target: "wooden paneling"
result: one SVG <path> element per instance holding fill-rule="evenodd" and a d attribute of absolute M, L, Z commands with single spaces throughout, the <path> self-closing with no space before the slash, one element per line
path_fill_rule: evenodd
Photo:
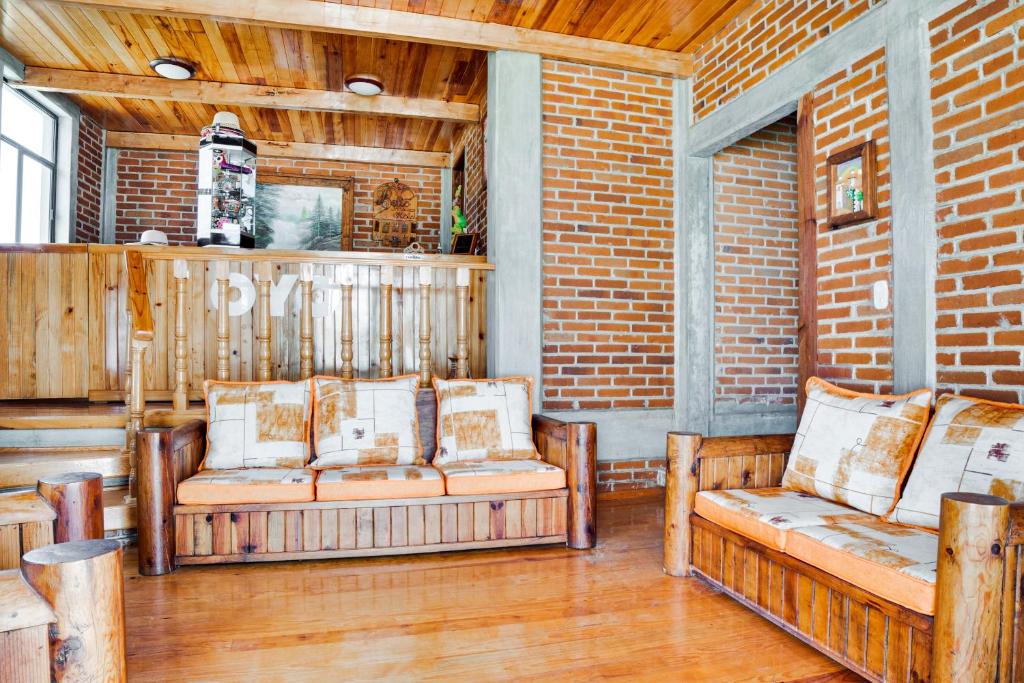
<path fill-rule="evenodd" d="M 566 542 L 567 490 L 563 490 L 491 496 L 440 497 L 391 501 L 360 501 L 321 503 L 220 506 L 178 506 L 175 510 L 177 564 L 199 564 L 385 555 Z"/>
<path fill-rule="evenodd" d="M 34 490 L 29 492 L 4 494 L 0 496 L 0 570 L 19 568 L 21 556 L 30 550 L 54 543 L 54 520 L 56 516 L 54 512 Z"/>
<path fill-rule="evenodd" d="M 88 255 L 85 247 L 66 245 L 60 249 L 32 252 L 0 250 L 0 281 L 4 290 L 0 303 L 0 393 L 3 398 L 56 398 L 70 396 L 84 396 L 88 380 L 86 345 L 89 303 L 84 283 L 88 280 Z"/>
<path fill-rule="evenodd" d="M 708 581 L 766 618 L 784 627 L 799 638 L 869 679 L 889 683 L 907 683 L 929 680 L 931 671 L 932 619 L 876 597 L 790 557 L 777 553 L 693 515 L 693 567 Z"/>

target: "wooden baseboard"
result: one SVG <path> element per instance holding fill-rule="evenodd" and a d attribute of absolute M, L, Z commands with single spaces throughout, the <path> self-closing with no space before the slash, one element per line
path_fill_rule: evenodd
<path fill-rule="evenodd" d="M 663 486 L 640 489 L 598 492 L 597 497 L 600 502 L 624 501 L 637 502 L 660 500 L 664 498 L 665 490 Z"/>

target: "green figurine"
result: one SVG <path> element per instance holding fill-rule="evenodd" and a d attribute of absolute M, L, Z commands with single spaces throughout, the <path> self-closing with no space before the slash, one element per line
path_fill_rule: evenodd
<path fill-rule="evenodd" d="M 453 200 L 452 215 L 452 224 L 451 231 L 452 235 L 463 234 L 466 232 L 467 224 L 467 220 L 461 208 L 459 201 L 461 197 L 462 187 L 461 185 L 456 188 Z"/>

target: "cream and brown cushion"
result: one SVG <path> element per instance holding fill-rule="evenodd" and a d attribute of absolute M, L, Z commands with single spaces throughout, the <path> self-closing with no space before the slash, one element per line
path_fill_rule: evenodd
<path fill-rule="evenodd" d="M 198 505 L 309 502 L 314 500 L 314 480 L 317 473 L 307 468 L 251 468 L 228 470 L 206 469 L 179 483 L 177 490 L 177 503 L 184 505 Z"/>
<path fill-rule="evenodd" d="M 566 484 L 565 471 L 558 467 L 538 460 L 498 460 L 494 461 L 466 461 L 449 463 L 437 466 L 444 476 L 447 495 L 470 495 L 512 493 L 557 489 L 564 488 Z"/>
<path fill-rule="evenodd" d="M 889 518 L 897 522 L 938 529 L 941 494 L 947 492 L 965 492 L 990 494 L 1002 497 L 1012 502 L 1024 500 L 1024 406 L 946 394 L 938 399 L 934 416 L 901 498 Z"/>
<path fill-rule="evenodd" d="M 782 483 L 784 487 L 813 494 L 877 515 L 885 514 L 893 506 L 926 424 L 932 395 L 928 389 L 897 396 L 863 394 L 842 389 L 817 378 L 807 381 L 807 399 Z"/>
<path fill-rule="evenodd" d="M 208 380 L 205 384 L 208 419 L 207 450 L 202 469 L 231 469 L 261 467 L 302 468 L 308 463 L 310 406 L 308 382 L 218 382 Z"/>
<path fill-rule="evenodd" d="M 460 461 L 539 459 L 532 437 L 532 412 L 531 407 L 532 379 L 525 377 L 510 377 L 490 380 L 433 380 L 438 402 L 438 441 L 433 463 L 438 465 Z"/>
<path fill-rule="evenodd" d="M 418 375 L 407 375 L 395 378 L 371 380 L 348 380 L 318 376 L 313 378 L 314 426 L 314 439 L 316 458 L 311 465 L 317 469 L 356 465 L 424 465 L 419 437 L 416 403 Z"/>
<path fill-rule="evenodd" d="M 316 491 L 316 500 L 323 501 L 417 498 L 443 496 L 445 492 L 444 481 L 440 473 L 434 467 L 406 465 L 402 466 L 357 466 L 332 469 L 321 471 L 317 480 Z"/>
<path fill-rule="evenodd" d="M 923 614 L 934 615 L 938 536 L 930 532 L 893 524 L 876 518 L 855 522 L 844 522 L 828 525 L 796 528 L 788 532 L 786 553 L 869 592 Z"/>
<path fill-rule="evenodd" d="M 781 488 L 714 490 L 698 492 L 695 501 L 695 511 L 702 517 L 775 550 L 784 551 L 789 530 L 800 527 L 834 523 L 841 521 L 872 520 L 872 515 L 802 492 Z"/>

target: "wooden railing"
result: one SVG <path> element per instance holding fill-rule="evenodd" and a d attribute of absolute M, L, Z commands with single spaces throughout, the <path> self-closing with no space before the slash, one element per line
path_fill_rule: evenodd
<path fill-rule="evenodd" d="M 484 376 L 485 276 L 494 267 L 477 257 L 429 257 L 413 260 L 395 256 L 313 252 L 251 252 L 235 250 L 132 247 L 125 252 L 129 318 L 127 382 L 129 414 L 126 447 L 135 472 L 135 434 L 143 427 L 147 396 L 172 401 L 174 411 L 182 411 L 201 393 L 203 380 L 302 379 L 320 373 L 343 377 L 385 377 L 414 372 L 419 375 L 421 386 L 430 386 L 432 376 Z M 288 311 L 289 292 L 297 291 L 294 315 Z"/>

